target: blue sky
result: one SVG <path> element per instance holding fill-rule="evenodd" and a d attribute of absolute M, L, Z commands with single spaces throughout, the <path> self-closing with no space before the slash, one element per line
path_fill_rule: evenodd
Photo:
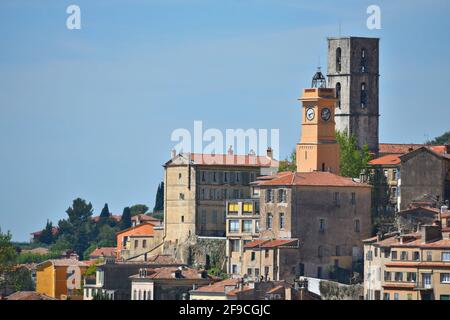
<path fill-rule="evenodd" d="M 0 226 L 3 231 L 11 230 L 15 240 L 27 240 L 31 232 L 43 227 L 47 218 L 55 223 L 66 216 L 65 211 L 75 197 L 82 197 L 92 202 L 97 215 L 106 201 L 113 213 L 121 213 L 124 206 L 140 203 L 153 207 L 156 189 L 163 176 L 162 164 L 167 161 L 174 143 L 170 141 L 171 132 L 178 128 L 193 129 L 193 120 L 202 120 L 205 128 L 280 128 L 280 154 L 283 159 L 300 139 L 300 116 L 297 98 L 302 88 L 307 87 L 320 59 L 325 70 L 327 36 L 339 36 L 339 23 L 342 36 L 381 37 L 380 77 L 380 142 L 419 143 L 449 130 L 450 107 L 447 96 L 450 67 L 450 18 L 450 2 L 409 0 L 381 1 L 341 0 L 338 7 L 335 1 L 248 0 L 195 0 L 121 1 L 111 0 L 85 1 L 1 0 L 0 5 Z M 82 30 L 66 29 L 66 7 L 75 3 L 81 7 Z M 382 30 L 366 29 L 366 7 L 374 3 L 381 7 Z"/>

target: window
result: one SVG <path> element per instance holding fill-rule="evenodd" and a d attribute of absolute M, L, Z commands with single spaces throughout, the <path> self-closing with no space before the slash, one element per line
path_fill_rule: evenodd
<path fill-rule="evenodd" d="M 266 192 L 266 203 L 271 202 L 273 201 L 272 192 L 272 190 L 271 189 L 267 189 Z"/>
<path fill-rule="evenodd" d="M 441 273 L 440 278 L 441 283 L 450 284 L 450 273 Z"/>
<path fill-rule="evenodd" d="M 255 252 L 251 252 L 251 261 L 254 261 L 256 259 L 256 255 Z"/>
<path fill-rule="evenodd" d="M 216 172 L 213 172 L 213 182 L 217 182 Z"/>
<path fill-rule="evenodd" d="M 280 229 L 284 229 L 285 227 L 285 217 L 284 213 L 279 213 L 279 225 Z"/>
<path fill-rule="evenodd" d="M 242 228 L 242 232 L 252 232 L 252 220 L 243 220 Z"/>
<path fill-rule="evenodd" d="M 203 211 L 202 209 L 201 218 L 201 222 L 204 226 L 206 223 L 207 217 L 207 213 L 205 209 Z"/>
<path fill-rule="evenodd" d="M 252 270 L 253 269 L 249 268 L 247 270 L 247 275 L 251 276 L 252 274 Z"/>
<path fill-rule="evenodd" d="M 407 272 L 407 281 L 410 282 L 416 282 L 416 280 L 417 274 L 414 272 Z"/>
<path fill-rule="evenodd" d="M 238 273 L 238 269 L 237 265 L 233 264 L 232 267 L 232 272 L 233 274 L 237 274 Z"/>
<path fill-rule="evenodd" d="M 385 271 L 384 274 L 384 281 L 390 281 L 392 280 L 392 276 L 391 272 Z"/>
<path fill-rule="evenodd" d="M 228 172 L 224 172 L 224 182 L 228 182 Z"/>
<path fill-rule="evenodd" d="M 340 246 L 338 245 L 336 245 L 335 250 L 335 254 L 336 256 L 340 256 L 341 252 L 340 254 Z"/>
<path fill-rule="evenodd" d="M 403 273 L 401 272 L 395 272 L 394 277 L 395 275 L 395 281 L 397 281 L 402 282 L 403 280 Z"/>
<path fill-rule="evenodd" d="M 407 300 L 412 300 L 412 295 L 413 294 L 409 293 L 407 295 Z"/>
<path fill-rule="evenodd" d="M 334 204 L 337 206 L 341 205 L 340 204 L 340 196 L 339 192 L 334 192 Z"/>
<path fill-rule="evenodd" d="M 253 211 L 253 204 L 251 203 L 244 203 L 243 208 L 243 212 L 249 214 L 247 213 L 252 213 Z"/>
<path fill-rule="evenodd" d="M 357 193 L 353 192 L 351 194 L 351 204 L 354 205 L 356 204 L 356 194 Z"/>
<path fill-rule="evenodd" d="M 255 233 L 259 233 L 259 220 L 256 220 L 255 223 Z"/>
<path fill-rule="evenodd" d="M 394 293 L 394 300 L 399 300 L 399 293 Z"/>
<path fill-rule="evenodd" d="M 374 251 L 371 250 L 367 251 L 366 256 L 366 260 L 371 261 L 373 260 L 373 252 Z"/>
<path fill-rule="evenodd" d="M 336 50 L 336 72 L 341 72 L 341 57 L 342 51 L 340 47 L 339 46 Z"/>
<path fill-rule="evenodd" d="M 273 217 L 271 213 L 269 213 L 267 214 L 266 223 L 266 229 L 272 229 L 273 223 Z"/>
<path fill-rule="evenodd" d="M 397 251 L 392 251 L 392 260 L 397 260 Z"/>
<path fill-rule="evenodd" d="M 133 293 L 133 300 L 137 300 L 137 290 L 134 290 Z"/>
<path fill-rule="evenodd" d="M 203 183 L 204 182 L 206 181 L 205 175 L 205 172 L 203 171 L 202 171 L 201 175 L 202 177 L 201 179 Z"/>
<path fill-rule="evenodd" d="M 265 249 L 265 258 L 269 258 L 269 250 L 267 249 Z"/>
<path fill-rule="evenodd" d="M 179 195 L 179 199 L 182 200 L 184 200 L 185 199 L 184 194 L 185 193 L 180 193 Z"/>
<path fill-rule="evenodd" d="M 390 300 L 390 293 L 384 293 L 384 300 Z"/>
<path fill-rule="evenodd" d="M 319 219 L 319 232 L 324 232 L 325 230 L 325 219 L 321 219 L 323 218 Z"/>
<path fill-rule="evenodd" d="M 354 231 L 356 232 L 360 232 L 360 221 L 358 218 L 356 221 L 355 219 Z"/>
<path fill-rule="evenodd" d="M 450 261 L 450 252 L 443 252 L 442 255 L 442 261 Z"/>
<path fill-rule="evenodd" d="M 323 257 L 323 248 L 324 247 L 320 246 L 318 248 L 318 257 Z"/>
<path fill-rule="evenodd" d="M 234 233 L 239 232 L 239 221 L 237 220 L 230 220 L 229 223 L 229 232 Z"/>
<path fill-rule="evenodd" d="M 240 177 L 241 173 L 240 172 L 236 172 L 236 182 L 240 182 Z"/>
<path fill-rule="evenodd" d="M 366 84 L 363 82 L 361 85 L 360 96 L 361 108 L 366 108 L 367 104 L 367 99 Z"/>
<path fill-rule="evenodd" d="M 255 268 L 255 278 L 258 278 L 260 273 L 259 270 L 259 268 Z"/>
<path fill-rule="evenodd" d="M 147 291 L 143 291 L 143 300 L 147 300 Z"/>
<path fill-rule="evenodd" d="M 419 261 L 420 259 L 420 254 L 417 250 L 416 252 L 413 252 L 413 260 L 415 261 Z"/>
<path fill-rule="evenodd" d="M 286 201 L 286 190 L 284 189 L 279 189 L 278 192 L 278 197 L 277 201 L 280 203 L 285 203 Z"/>
<path fill-rule="evenodd" d="M 427 261 L 432 261 L 432 252 L 431 251 L 427 251 L 426 256 L 427 254 Z"/>
<path fill-rule="evenodd" d="M 230 241 L 230 245 L 232 252 L 239 252 L 240 250 L 240 240 L 236 239 L 231 239 Z"/>
<path fill-rule="evenodd" d="M 134 247 L 137 248 L 138 248 L 138 240 L 135 240 L 134 243 Z"/>
<path fill-rule="evenodd" d="M 367 63 L 366 50 L 364 49 L 362 49 L 361 52 L 360 70 L 363 73 L 367 72 Z"/>
<path fill-rule="evenodd" d="M 336 86 L 335 90 L 336 92 L 337 106 L 339 108 L 341 108 L 341 84 L 339 81 L 337 84 L 336 82 Z"/>
<path fill-rule="evenodd" d="M 401 252 L 400 260 L 404 260 L 402 261 L 408 260 L 408 252 L 404 251 Z"/>
<path fill-rule="evenodd" d="M 318 267 L 317 270 L 317 278 L 322 278 L 322 267 Z"/>
<path fill-rule="evenodd" d="M 230 214 L 234 214 L 238 213 L 239 208 L 239 204 L 237 203 L 229 203 L 228 206 L 228 213 Z"/>
<path fill-rule="evenodd" d="M 143 248 L 147 248 L 147 240 L 143 240 L 142 246 Z"/>
<path fill-rule="evenodd" d="M 181 216 L 181 222 L 184 223 L 184 216 Z"/>

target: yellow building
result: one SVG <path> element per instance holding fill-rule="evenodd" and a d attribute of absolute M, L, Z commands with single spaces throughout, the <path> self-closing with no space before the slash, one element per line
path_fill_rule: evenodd
<path fill-rule="evenodd" d="M 313 86 L 318 86 L 316 87 L 304 89 L 301 98 L 299 99 L 302 103 L 302 130 L 301 141 L 297 145 L 296 150 L 297 172 L 328 171 L 339 175 L 339 146 L 336 140 L 335 131 L 335 119 L 334 115 L 336 102 L 334 89 L 321 87 L 313 81 Z M 319 72 L 315 75 L 314 79 L 319 78 L 324 76 Z"/>
<path fill-rule="evenodd" d="M 65 299 L 65 297 L 75 296 L 79 296 L 82 294 L 77 291 L 81 289 L 82 273 L 88 268 L 87 264 L 75 259 L 53 259 L 40 263 L 36 268 L 36 292 L 58 299 Z"/>

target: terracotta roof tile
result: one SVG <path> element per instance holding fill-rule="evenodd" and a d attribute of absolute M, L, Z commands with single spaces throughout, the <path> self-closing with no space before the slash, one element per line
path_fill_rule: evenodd
<path fill-rule="evenodd" d="M 298 246 L 298 239 L 279 239 L 267 240 L 261 239 L 257 239 L 248 243 L 243 247 L 246 248 L 253 248 L 257 247 L 264 248 L 271 248 L 291 245 Z"/>
<path fill-rule="evenodd" d="M 157 280 L 166 279 L 176 279 L 173 274 L 180 269 L 179 267 L 160 267 L 158 268 L 147 268 L 147 275 L 144 279 L 153 279 Z M 201 276 L 201 270 L 199 270 L 187 267 L 181 267 L 181 276 L 182 275 L 181 279 L 203 279 Z M 208 274 L 206 280 L 218 280 L 218 278 L 214 276 Z M 129 277 L 132 278 L 140 278 L 139 274 Z"/>
<path fill-rule="evenodd" d="M 116 247 L 99 247 L 101 248 L 97 248 L 89 255 L 92 257 L 102 256 L 111 257 L 115 257 L 116 255 Z"/>
<path fill-rule="evenodd" d="M 239 283 L 239 279 L 230 278 L 222 281 L 216 282 L 216 283 L 205 286 L 203 286 L 194 290 L 192 290 L 192 292 L 197 293 L 223 293 L 225 294 L 226 287 L 230 286 L 231 287 L 235 286 Z"/>
<path fill-rule="evenodd" d="M 329 172 L 318 172 L 301 173 L 297 172 L 289 172 L 289 174 L 284 173 L 282 174 L 277 174 L 273 179 L 259 183 L 260 186 L 277 186 L 281 185 L 288 186 L 292 185 L 299 186 L 327 186 L 334 187 L 332 186 L 343 187 L 365 187 L 370 188 L 369 184 L 357 182 L 350 178 L 343 177 Z"/>
<path fill-rule="evenodd" d="M 380 143 L 379 146 L 379 153 L 380 155 L 391 154 L 404 154 L 417 149 L 425 145 L 423 144 L 398 144 L 384 143 Z"/>
<path fill-rule="evenodd" d="M 6 297 L 7 300 L 57 300 L 54 298 L 46 295 L 35 291 L 18 291 Z"/>
<path fill-rule="evenodd" d="M 369 160 L 369 165 L 397 165 L 401 163 L 400 157 L 399 159 L 400 154 L 388 154 L 372 160 L 370 162 Z"/>
<path fill-rule="evenodd" d="M 190 156 L 193 164 L 200 165 L 211 165 L 242 166 L 269 167 L 278 167 L 278 161 L 267 157 L 268 156 L 246 155 L 236 155 L 214 154 L 216 155 L 209 154 L 191 153 Z M 188 158 L 190 154 L 183 154 L 184 157 Z"/>

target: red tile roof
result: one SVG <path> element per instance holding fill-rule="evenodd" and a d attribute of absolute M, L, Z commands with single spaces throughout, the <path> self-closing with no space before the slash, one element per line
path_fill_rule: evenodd
<path fill-rule="evenodd" d="M 235 286 L 239 283 L 239 279 L 230 278 L 222 281 L 216 282 L 216 283 L 205 286 L 203 286 L 194 290 L 192 290 L 192 292 L 197 293 L 221 293 L 225 294 L 226 287 L 231 287 Z"/>
<path fill-rule="evenodd" d="M 55 298 L 48 296 L 44 294 L 33 291 L 18 291 L 6 297 L 7 300 L 56 300 Z"/>
<path fill-rule="evenodd" d="M 111 216 L 110 214 L 110 218 L 111 218 L 117 222 L 120 222 L 121 220 L 121 215 L 116 215 L 112 214 Z M 100 216 L 94 216 L 91 218 L 93 222 L 98 222 L 100 220 Z"/>
<path fill-rule="evenodd" d="M 41 231 L 37 231 L 30 234 L 35 238 L 38 237 L 42 234 L 43 230 L 39 230 Z M 59 232 L 59 228 L 55 226 L 53 226 L 52 229 L 52 234 L 55 235 Z"/>
<path fill-rule="evenodd" d="M 201 277 L 201 270 L 199 270 L 187 267 L 161 267 L 159 268 L 147 268 L 147 276 L 143 279 L 154 279 L 156 280 L 179 279 L 174 277 L 174 273 L 179 270 L 181 270 L 181 279 L 197 279 L 202 280 L 200 279 L 207 280 L 218 280 L 218 278 L 214 276 L 208 274 L 206 279 Z M 130 277 L 130 278 L 137 279 L 142 278 L 138 274 Z"/>
<path fill-rule="evenodd" d="M 90 257 L 97 257 L 101 256 L 110 257 L 115 257 L 116 255 L 116 247 L 99 247 L 101 248 L 96 248 L 90 255 Z"/>
<path fill-rule="evenodd" d="M 400 157 L 399 159 L 400 154 L 389 154 L 369 161 L 369 165 L 397 165 L 401 163 Z"/>
<path fill-rule="evenodd" d="M 423 144 L 398 144 L 384 143 L 380 143 L 379 146 L 379 153 L 380 155 L 391 154 L 404 154 L 417 149 L 425 145 Z"/>
<path fill-rule="evenodd" d="M 248 155 L 239 155 L 217 154 L 213 155 L 209 154 L 191 153 L 190 155 L 192 163 L 198 165 L 210 165 L 241 166 L 268 167 L 278 167 L 278 161 L 270 158 L 266 156 Z M 186 158 L 190 158 L 188 153 L 181 155 Z"/>
<path fill-rule="evenodd" d="M 256 239 L 258 240 L 254 240 L 245 244 L 244 247 L 245 248 L 252 248 L 257 247 L 264 243 L 269 241 L 270 240 Z"/>
<path fill-rule="evenodd" d="M 242 287 L 244 288 L 237 288 L 232 290 L 227 293 L 227 296 L 236 296 L 238 293 L 243 292 L 248 292 L 254 290 L 254 288 L 247 286 Z"/>
<path fill-rule="evenodd" d="M 340 187 L 365 187 L 369 188 L 372 187 L 368 184 L 358 182 L 350 178 L 343 177 L 329 172 L 322 172 L 319 171 L 315 172 L 302 173 L 294 172 L 289 172 L 289 174 L 284 173 L 275 175 L 273 179 L 261 182 L 257 185 L 262 186 L 317 186 Z"/>

